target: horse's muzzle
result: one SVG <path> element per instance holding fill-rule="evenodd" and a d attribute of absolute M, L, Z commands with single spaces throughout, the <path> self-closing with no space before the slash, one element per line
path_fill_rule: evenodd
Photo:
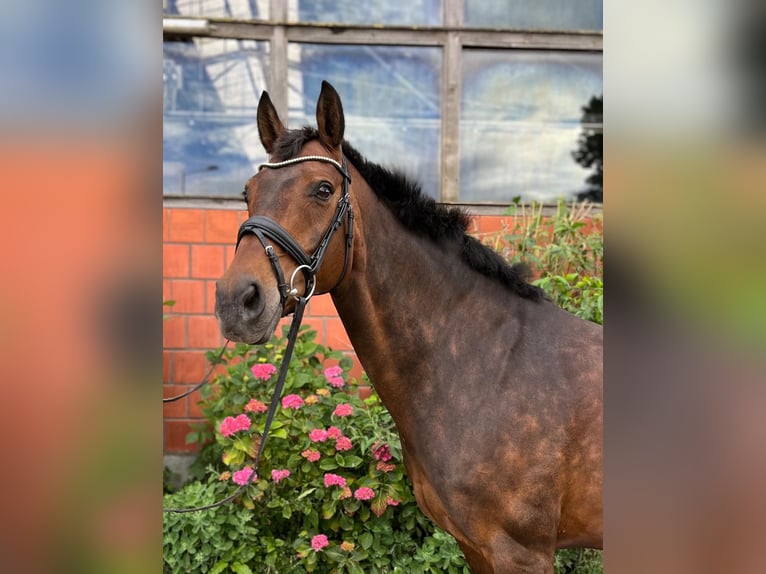
<path fill-rule="evenodd" d="M 280 315 L 279 308 L 275 309 L 276 313 L 270 312 L 268 302 L 259 283 L 244 278 L 234 282 L 218 281 L 216 285 L 216 297 L 215 314 L 218 319 L 220 329 L 224 337 L 236 342 L 244 342 L 250 344 L 257 344 L 266 341 L 272 334 Z"/>

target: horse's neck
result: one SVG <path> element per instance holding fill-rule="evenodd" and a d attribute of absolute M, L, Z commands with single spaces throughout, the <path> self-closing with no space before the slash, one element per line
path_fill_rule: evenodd
<path fill-rule="evenodd" d="M 466 342 L 466 323 L 472 318 L 480 325 L 478 298 L 487 296 L 485 287 L 487 279 L 471 271 L 453 254 L 426 238 L 417 236 L 404 228 L 387 208 L 375 199 L 358 205 L 360 230 L 355 241 L 352 269 L 340 287 L 333 292 L 333 299 L 358 357 L 385 404 L 396 418 L 405 414 L 399 405 L 412 405 L 411 397 L 421 391 L 432 392 L 433 380 L 447 354 L 454 358 L 469 351 L 460 346 Z M 445 381 L 439 381 L 440 390 L 448 392 Z"/>

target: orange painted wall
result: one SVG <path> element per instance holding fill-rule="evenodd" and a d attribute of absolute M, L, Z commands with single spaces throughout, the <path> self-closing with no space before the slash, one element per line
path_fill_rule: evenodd
<path fill-rule="evenodd" d="M 179 394 L 201 380 L 206 370 L 205 352 L 224 343 L 213 315 L 215 283 L 233 258 L 236 233 L 240 224 L 246 217 L 246 211 L 226 209 L 174 207 L 163 209 L 163 300 L 175 300 L 175 305 L 169 310 L 162 310 L 168 317 L 163 323 L 163 397 Z M 312 298 L 303 321 L 317 331 L 320 343 L 354 357 L 353 349 L 328 294 Z M 202 417 L 196 405 L 198 396 L 194 394 L 177 402 L 164 405 L 164 444 L 166 453 L 194 452 L 194 445 L 185 445 L 185 439 L 189 423 Z M 470 232 L 479 237 L 501 231 L 508 216 L 485 215 L 473 217 Z M 351 374 L 358 377 L 362 372 L 357 362 Z"/>

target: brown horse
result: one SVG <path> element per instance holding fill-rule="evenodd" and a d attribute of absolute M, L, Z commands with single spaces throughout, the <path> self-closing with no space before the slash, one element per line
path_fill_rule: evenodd
<path fill-rule="evenodd" d="M 244 187 L 250 218 L 242 227 L 235 259 L 217 285 L 216 312 L 224 336 L 255 345 L 268 340 L 281 317 L 292 312 L 299 297 L 329 291 L 360 361 L 394 419 L 400 434 L 406 468 L 422 511 L 457 539 L 474 573 L 552 573 L 554 549 L 566 547 L 602 547 L 602 328 L 558 309 L 524 279 L 524 274 L 466 233 L 468 218 L 462 210 L 437 204 L 403 176 L 367 161 L 344 140 L 344 116 L 339 95 L 325 82 L 317 104 L 317 129 L 286 130 L 266 92 L 260 99 L 257 116 L 260 138 L 271 159 Z M 303 249 L 321 253 L 312 263 Z"/>

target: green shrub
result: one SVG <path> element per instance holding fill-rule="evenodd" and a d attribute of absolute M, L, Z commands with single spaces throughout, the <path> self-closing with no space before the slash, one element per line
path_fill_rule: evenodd
<path fill-rule="evenodd" d="M 286 573 L 320 572 L 357 573 L 468 573 L 468 568 L 454 539 L 434 526 L 418 509 L 401 460 L 401 447 L 392 419 L 375 394 L 363 402 L 357 396 L 356 383 L 348 383 L 350 360 L 315 343 L 315 332 L 302 328 L 257 477 L 237 501 L 211 511 L 164 516 L 164 563 L 166 572 L 263 572 Z M 165 496 L 165 507 L 189 507 L 222 499 L 235 490 L 234 478 L 241 479 L 253 459 L 277 376 L 273 365 L 281 364 L 285 338 L 281 336 L 258 348 L 240 344 L 225 353 L 226 375 L 218 376 L 212 388 L 206 388 L 200 405 L 208 423 L 196 425 L 188 440 L 202 445 L 196 473 L 199 478 L 176 493 Z"/>
<path fill-rule="evenodd" d="M 513 218 L 503 231 L 484 241 L 503 255 L 510 263 L 525 262 L 532 268 L 537 278 L 532 282 L 544 289 L 556 304 L 569 312 L 585 319 L 601 324 L 603 320 L 603 235 L 601 231 L 602 214 L 593 214 L 593 205 L 585 203 L 567 205 L 563 200 L 557 204 L 555 214 L 543 217 L 544 206 L 533 203 L 528 206 L 515 201 L 506 212 Z"/>

